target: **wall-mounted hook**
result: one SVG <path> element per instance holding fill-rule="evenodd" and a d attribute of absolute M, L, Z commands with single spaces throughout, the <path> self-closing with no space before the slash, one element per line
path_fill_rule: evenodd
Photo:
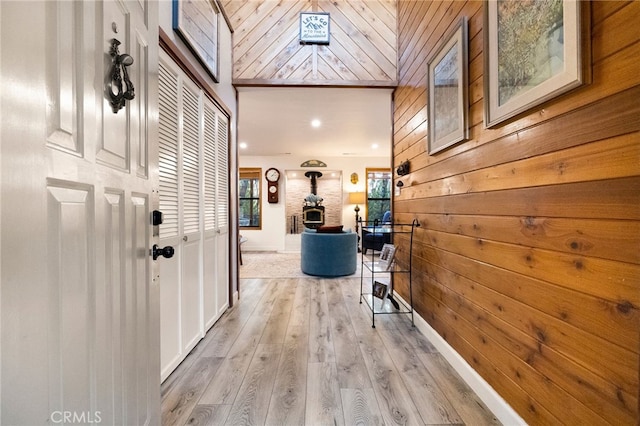
<path fill-rule="evenodd" d="M 129 54 L 119 54 L 118 46 L 121 44 L 115 37 L 111 42 L 110 56 L 112 57 L 112 62 L 109 74 L 109 79 L 107 87 L 109 97 L 113 112 L 116 113 L 125 106 L 126 100 L 131 100 L 135 98 L 135 94 L 134 87 L 128 76 L 127 67 L 133 64 L 134 60 Z"/>

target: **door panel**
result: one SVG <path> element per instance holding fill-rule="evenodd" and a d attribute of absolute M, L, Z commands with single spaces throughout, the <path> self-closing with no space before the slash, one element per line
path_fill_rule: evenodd
<path fill-rule="evenodd" d="M 184 254 L 182 258 L 181 269 L 181 321 L 182 343 L 182 353 L 186 355 L 192 349 L 202 336 L 201 303 L 201 261 L 200 238 L 193 241 L 183 242 L 182 249 Z"/>
<path fill-rule="evenodd" d="M 180 210 L 182 221 L 182 244 L 181 275 L 182 349 L 184 354 L 188 353 L 203 336 L 201 291 L 202 285 L 202 258 L 201 235 L 202 231 L 201 218 L 201 186 L 200 181 L 201 171 L 200 156 L 201 134 L 201 124 L 200 117 L 202 97 L 201 91 L 189 80 L 183 78 L 181 87 L 182 103 L 181 161 L 181 188 L 182 202 Z"/>
<path fill-rule="evenodd" d="M 229 161 L 228 152 L 229 130 L 229 122 L 227 117 L 221 113 L 217 113 L 216 176 L 216 199 L 217 251 L 218 255 L 216 268 L 217 272 L 217 306 L 218 318 L 227 309 L 229 301 L 229 186 Z"/>
<path fill-rule="evenodd" d="M 225 284 L 218 282 L 217 258 L 220 253 L 217 247 L 216 218 L 216 185 L 217 181 L 216 170 L 217 128 L 217 109 L 209 99 L 205 99 L 203 113 L 204 130 L 203 147 L 204 179 L 204 248 L 203 301 L 203 314 L 205 326 L 205 331 L 209 329 L 219 317 L 218 312 L 218 286 Z"/>
<path fill-rule="evenodd" d="M 91 325 L 95 323 L 95 300 L 93 296 L 96 290 L 95 267 L 94 257 L 95 249 L 95 239 L 92 233 L 95 204 L 92 187 L 74 182 L 66 182 L 48 178 L 47 187 L 48 197 L 48 253 L 59 253 L 49 261 L 48 300 L 49 313 L 46 324 L 48 328 L 49 384 L 50 393 L 55 399 L 51 404 L 59 410 L 82 412 L 90 406 L 90 394 L 86 391 L 91 388 L 90 378 L 91 374 L 90 357 L 95 351 Z"/>
<path fill-rule="evenodd" d="M 159 305 L 157 270 L 148 253 L 154 239 L 149 214 L 157 204 L 157 151 L 147 142 L 157 137 L 157 97 L 148 89 L 156 84 L 157 45 L 146 40 L 157 40 L 157 3 L 144 2 L 149 9 L 142 15 L 140 2 L 42 2 L 0 2 L 0 47 L 3 88 L 0 109 L 2 119 L 1 174 L 2 268 L 1 273 L 2 357 L 2 391 L 1 424 L 30 425 L 60 423 L 67 412 L 80 423 L 129 424 L 159 424 Z M 105 97 L 105 77 L 109 64 L 109 39 L 120 38 L 120 53 L 131 53 L 135 62 L 128 70 L 136 88 L 136 98 L 115 115 Z"/>

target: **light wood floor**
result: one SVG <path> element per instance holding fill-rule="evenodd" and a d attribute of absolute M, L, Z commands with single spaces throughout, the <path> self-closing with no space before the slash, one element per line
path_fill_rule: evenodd
<path fill-rule="evenodd" d="M 497 420 L 458 376 L 430 343 L 411 324 L 409 315 L 376 315 L 376 329 L 371 327 L 371 314 L 367 305 L 359 303 L 360 279 L 340 279 L 291 278 L 287 279 L 253 279 L 241 280 L 241 300 L 219 320 L 187 358 L 162 385 L 162 425 L 327 425 L 477 425 L 498 424 Z"/>

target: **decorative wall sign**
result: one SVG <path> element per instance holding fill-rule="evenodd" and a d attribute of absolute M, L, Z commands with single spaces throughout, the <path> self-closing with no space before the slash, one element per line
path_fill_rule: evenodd
<path fill-rule="evenodd" d="M 328 45 L 330 41 L 330 13 L 300 12 L 300 44 L 317 44 Z"/>
<path fill-rule="evenodd" d="M 518 0 L 496 1 L 485 2 L 484 47 L 485 66 L 484 71 L 485 127 L 491 127 L 561 94 L 581 85 L 587 76 L 583 72 L 583 62 L 588 49 L 582 49 L 581 34 L 581 15 L 580 10 L 583 2 L 575 1 L 549 0 L 526 3 Z"/>
<path fill-rule="evenodd" d="M 327 167 L 327 164 L 320 160 L 312 159 L 304 162 L 299 166 L 302 167 Z"/>
<path fill-rule="evenodd" d="M 429 121 L 429 153 L 433 154 L 468 138 L 468 107 L 467 92 L 468 84 L 467 71 L 468 67 L 467 40 L 467 18 L 462 18 L 454 31 L 437 50 L 435 54 L 428 63 L 428 99 Z"/>
<path fill-rule="evenodd" d="M 219 82 L 218 77 L 218 65 L 219 59 L 218 52 L 219 40 L 218 29 L 218 21 L 220 13 L 214 0 L 173 0 L 173 27 L 184 40 L 211 76 L 215 82 Z"/>

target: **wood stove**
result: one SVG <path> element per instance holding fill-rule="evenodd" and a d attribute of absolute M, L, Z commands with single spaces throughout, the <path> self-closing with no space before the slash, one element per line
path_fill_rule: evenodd
<path fill-rule="evenodd" d="M 302 221 L 304 226 L 308 228 L 315 229 L 324 224 L 325 222 L 325 208 L 317 203 L 311 203 L 307 202 L 303 207 Z M 305 176 L 309 178 L 311 182 L 311 194 L 317 195 L 317 179 L 321 177 L 323 173 L 316 171 L 310 171 L 305 173 Z"/>
<path fill-rule="evenodd" d="M 303 206 L 303 224 L 308 228 L 314 229 L 324 224 L 324 206 Z"/>

